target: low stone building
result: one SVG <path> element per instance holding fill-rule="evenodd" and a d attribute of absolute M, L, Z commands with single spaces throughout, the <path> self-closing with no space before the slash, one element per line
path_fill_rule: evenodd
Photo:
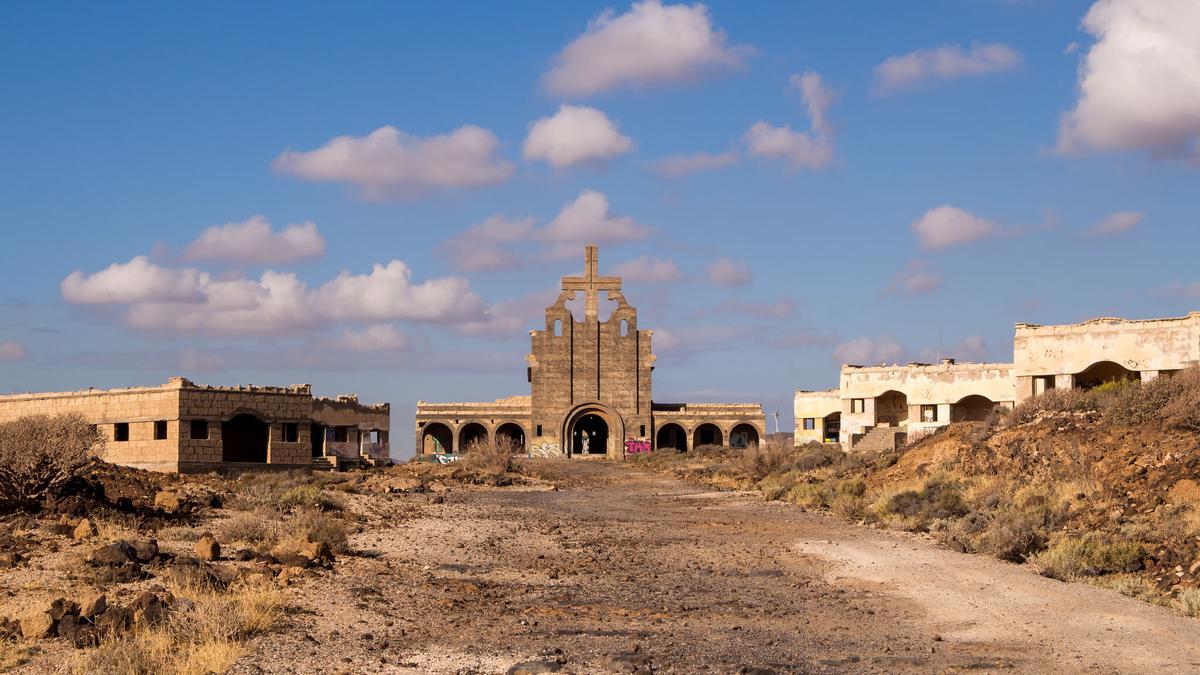
<path fill-rule="evenodd" d="M 1016 325 L 1014 344 L 1014 371 L 1017 401 L 1022 400 L 1054 388 L 1063 389 L 1094 386 L 1109 380 L 1147 380 L 1200 364 L 1200 312 L 1191 312 L 1185 317 L 1144 320 L 1129 320 L 1118 318 L 1099 318 L 1078 324 L 1049 326 L 1021 323 Z"/>
<path fill-rule="evenodd" d="M 1193 312 L 1184 317 L 1143 320 L 1100 318 L 1077 324 L 1048 326 L 1020 323 L 1015 326 L 1013 363 L 958 363 L 949 358 L 938 364 L 879 365 L 875 366 L 842 365 L 839 389 L 824 392 L 796 391 L 796 444 L 817 440 L 829 441 L 828 426 L 818 435 L 816 427 L 818 419 L 831 420 L 831 401 L 835 396 L 840 403 L 838 439 L 844 447 L 865 451 L 891 448 L 915 435 L 927 433 L 956 421 L 984 420 L 996 410 L 1008 410 L 1021 401 L 1053 389 L 1089 388 L 1114 380 L 1148 380 L 1200 364 L 1200 312 Z"/>
<path fill-rule="evenodd" d="M 284 387 L 252 386 L 222 387 L 199 385 L 179 376 L 160 386 L 66 392 L 13 394 L 0 396 L 0 423 L 31 415 L 77 413 L 96 425 L 106 440 L 105 461 L 154 471 L 203 471 L 223 467 L 283 467 L 335 466 L 347 462 L 387 463 L 389 459 L 390 404 L 362 405 L 355 396 L 340 396 L 335 399 L 313 398 L 309 384 Z"/>
<path fill-rule="evenodd" d="M 619 277 L 599 276 L 597 247 L 585 247 L 585 276 L 562 278 L 562 290 L 556 301 L 545 309 L 545 327 L 530 332 L 531 344 L 527 370 L 530 395 L 476 403 L 444 403 L 418 402 L 415 418 L 417 454 L 461 453 L 475 442 L 493 443 L 505 439 L 512 441 L 516 450 L 540 456 L 605 456 L 616 459 L 661 447 L 685 451 L 701 445 L 756 444 L 765 434 L 765 416 L 760 404 L 659 404 L 652 400 L 651 375 L 655 358 L 650 347 L 653 331 L 638 327 L 637 310 L 626 302 Z M 567 304 L 583 293 L 583 314 L 579 321 Z M 610 316 L 600 318 L 600 292 L 612 306 Z"/>

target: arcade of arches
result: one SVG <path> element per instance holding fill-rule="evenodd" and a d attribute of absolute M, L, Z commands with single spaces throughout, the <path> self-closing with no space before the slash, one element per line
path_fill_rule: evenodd
<path fill-rule="evenodd" d="M 624 298 L 621 278 L 600 274 L 598 248 L 591 244 L 584 249 L 583 275 L 562 277 L 559 297 L 545 309 L 544 323 L 531 332 L 531 350 L 526 359 L 529 393 L 485 402 L 438 403 L 419 401 L 415 417 L 416 447 L 422 455 L 462 455 L 470 442 L 505 443 L 517 452 L 537 456 L 604 457 L 615 459 L 664 447 L 686 452 L 700 444 L 757 443 L 766 435 L 765 415 L 760 404 L 669 404 L 653 401 L 652 379 L 655 357 L 651 348 L 652 331 L 638 325 L 638 310 Z"/>

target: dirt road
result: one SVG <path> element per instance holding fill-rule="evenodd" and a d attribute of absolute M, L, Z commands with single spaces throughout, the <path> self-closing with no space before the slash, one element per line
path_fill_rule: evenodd
<path fill-rule="evenodd" d="M 1200 623 L 1101 589 L 1052 581 L 999 561 L 940 550 L 916 538 L 854 527 L 745 494 L 719 493 L 635 469 L 602 462 L 546 461 L 534 470 L 558 489 L 452 490 L 440 504 L 428 494 L 375 495 L 357 505 L 370 513 L 365 529 L 351 542 L 364 556 L 343 559 L 333 580 L 310 581 L 298 591 L 290 629 L 255 640 L 255 656 L 238 671 L 495 673 L 522 661 L 561 662 L 562 672 L 591 673 L 650 664 L 655 672 L 1129 672 L 1195 672 L 1200 669 Z"/>

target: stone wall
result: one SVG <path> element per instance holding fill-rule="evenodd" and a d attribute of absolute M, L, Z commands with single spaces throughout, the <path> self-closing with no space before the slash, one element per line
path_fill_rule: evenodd
<path fill-rule="evenodd" d="M 684 434 L 689 451 L 700 445 L 707 444 L 703 434 L 715 428 L 719 433 L 717 444 L 725 445 L 759 443 L 766 437 L 766 417 L 760 404 L 732 404 L 686 403 L 682 404 L 655 404 L 653 408 L 654 432 L 653 442 L 655 449 L 672 434 L 671 426 L 677 427 Z M 748 434 L 745 439 L 738 439 L 740 434 Z"/>
<path fill-rule="evenodd" d="M 267 423 L 269 428 L 267 463 L 275 465 L 306 466 L 311 464 L 310 421 L 312 410 L 311 386 L 272 387 L 247 385 L 227 387 L 197 385 L 183 379 L 180 391 L 180 409 L 182 438 L 180 444 L 180 469 L 186 471 L 200 471 L 223 465 L 223 447 L 222 424 L 241 414 L 249 414 Z M 190 427 L 193 420 L 207 421 L 207 438 L 196 439 L 190 438 Z M 296 442 L 284 442 L 284 423 L 295 423 L 298 436 Z"/>
<path fill-rule="evenodd" d="M 483 427 L 489 440 L 493 442 L 500 427 L 509 424 L 518 426 L 524 432 L 526 452 L 531 451 L 534 445 L 531 423 L 531 400 L 529 396 L 514 396 L 490 402 L 465 402 L 433 403 L 419 401 L 417 405 L 415 432 L 415 454 L 461 453 L 460 438 L 467 425 L 477 424 Z"/>

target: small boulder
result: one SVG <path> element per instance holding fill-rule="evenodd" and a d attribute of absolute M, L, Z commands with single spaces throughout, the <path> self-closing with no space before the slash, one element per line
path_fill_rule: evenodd
<path fill-rule="evenodd" d="M 19 553 L 8 551 L 4 552 L 0 552 L 0 569 L 13 568 L 19 565 L 24 560 L 24 556 Z"/>
<path fill-rule="evenodd" d="M 158 622 L 165 615 L 166 607 L 160 598 L 155 594 L 149 591 L 144 591 L 133 600 L 129 607 L 133 612 L 133 624 L 139 626 L 152 625 Z"/>
<path fill-rule="evenodd" d="M 335 560 L 334 554 L 327 542 L 306 542 L 299 548 L 299 553 L 317 563 L 325 565 L 332 564 Z"/>
<path fill-rule="evenodd" d="M 211 561 L 219 559 L 221 554 L 220 544 L 211 533 L 205 532 L 196 543 L 195 548 L 196 556 L 202 560 Z"/>
<path fill-rule="evenodd" d="M 168 513 L 175 513 L 181 510 L 185 503 L 181 495 L 174 491 L 164 490 L 156 493 L 154 499 L 154 506 Z"/>
<path fill-rule="evenodd" d="M 129 608 L 115 605 L 110 607 L 103 613 L 96 617 L 95 622 L 96 629 L 102 633 L 110 635 L 121 633 L 129 629 L 132 624 L 133 618 L 133 611 Z"/>
<path fill-rule="evenodd" d="M 258 554 L 253 550 L 245 548 L 241 548 L 234 553 L 232 557 L 235 561 L 244 562 L 254 560 Z"/>
<path fill-rule="evenodd" d="M 89 518 L 83 518 L 74 529 L 72 537 L 76 540 L 81 540 L 96 536 L 98 535 L 98 528 Z"/>
<path fill-rule="evenodd" d="M 302 554 L 293 553 L 291 554 L 285 554 L 278 557 L 279 563 L 285 568 L 293 568 L 306 569 L 313 564 L 312 559 Z"/>
<path fill-rule="evenodd" d="M 138 562 L 147 563 L 154 561 L 159 555 L 159 548 L 156 539 L 132 542 L 132 546 L 135 558 Z"/>
<path fill-rule="evenodd" d="M 127 563 L 134 562 L 135 554 L 133 547 L 127 542 L 123 541 L 119 541 L 100 547 L 93 552 L 90 557 L 90 561 L 95 565 L 115 567 L 123 565 Z"/>
<path fill-rule="evenodd" d="M 29 611 L 22 615 L 18 619 L 22 636 L 28 639 L 37 639 L 53 637 L 55 633 L 55 619 L 48 610 L 42 608 Z"/>
<path fill-rule="evenodd" d="M 506 675 L 539 675 L 547 673 L 557 673 L 562 669 L 561 665 L 555 661 L 544 661 L 536 660 L 521 662 L 513 665 L 506 671 Z"/>
<path fill-rule="evenodd" d="M 73 615 L 68 615 L 60 619 L 57 626 L 57 634 L 79 649 L 95 646 L 99 643 L 99 635 L 95 626 L 86 620 L 81 620 Z"/>
<path fill-rule="evenodd" d="M 99 615 L 104 613 L 108 606 L 106 595 L 102 593 L 99 593 L 86 597 L 81 605 L 79 615 L 85 618 L 93 619 Z"/>

